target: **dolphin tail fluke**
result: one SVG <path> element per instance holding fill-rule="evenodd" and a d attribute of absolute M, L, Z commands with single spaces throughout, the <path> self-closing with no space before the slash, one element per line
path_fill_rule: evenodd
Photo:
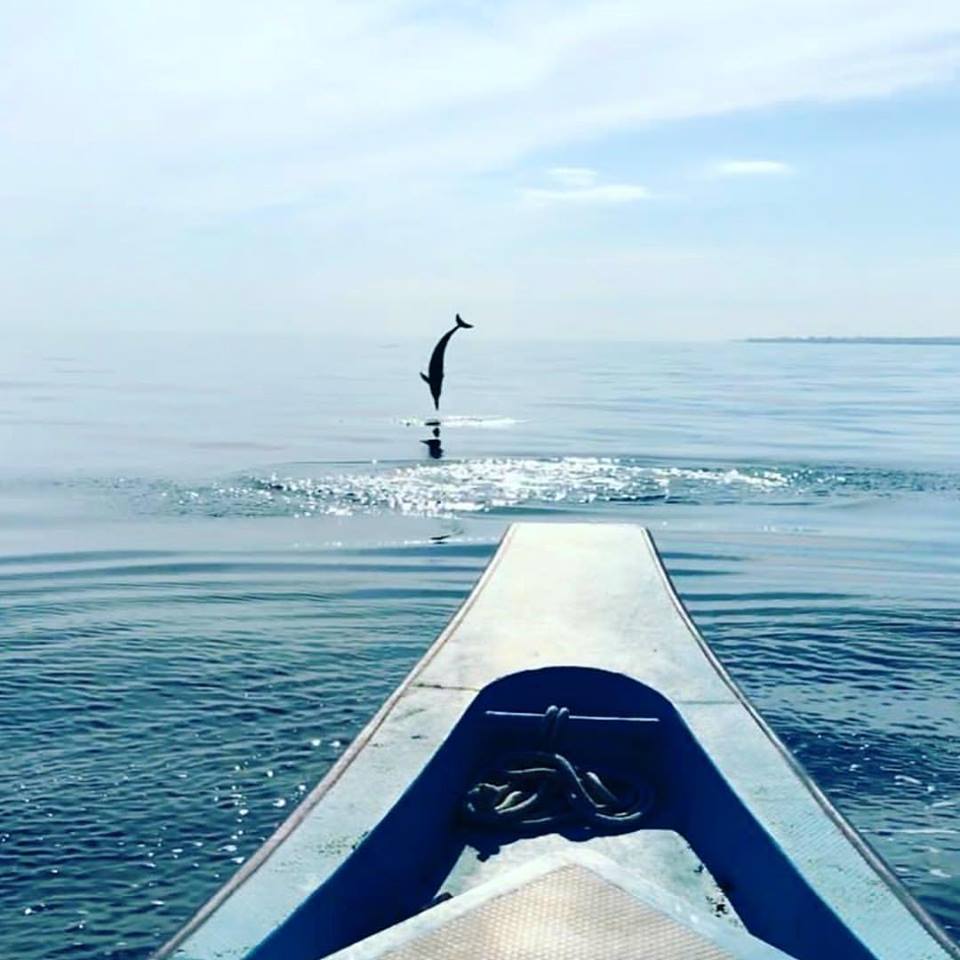
<path fill-rule="evenodd" d="M 423 373 L 421 371 L 420 376 L 421 380 L 426 383 L 429 385 L 430 381 L 429 377 Z"/>
<path fill-rule="evenodd" d="M 459 314 L 456 314 L 456 324 L 458 328 L 473 328 L 474 325 L 463 321 Z"/>

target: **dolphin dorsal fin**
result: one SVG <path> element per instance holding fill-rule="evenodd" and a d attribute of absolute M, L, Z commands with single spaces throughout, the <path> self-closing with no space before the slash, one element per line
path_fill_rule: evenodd
<path fill-rule="evenodd" d="M 430 381 L 429 377 L 425 374 L 421 372 L 420 377 L 423 381 L 429 385 Z"/>

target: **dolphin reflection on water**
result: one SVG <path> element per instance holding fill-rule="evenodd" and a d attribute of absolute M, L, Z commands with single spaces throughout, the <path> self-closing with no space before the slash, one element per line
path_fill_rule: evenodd
<path fill-rule="evenodd" d="M 443 456 L 443 451 L 441 443 L 439 426 L 434 426 L 432 433 L 433 435 L 431 439 L 421 440 L 420 442 L 424 444 L 428 447 L 429 454 L 432 459 L 441 459 Z"/>
<path fill-rule="evenodd" d="M 441 337 L 434 349 L 429 361 L 428 374 L 421 373 L 420 377 L 429 386 L 436 410 L 439 410 L 439 403 L 444 375 L 444 357 L 450 339 L 457 330 L 463 328 L 468 329 L 474 326 L 462 320 L 459 314 L 456 314 L 456 325 Z"/>

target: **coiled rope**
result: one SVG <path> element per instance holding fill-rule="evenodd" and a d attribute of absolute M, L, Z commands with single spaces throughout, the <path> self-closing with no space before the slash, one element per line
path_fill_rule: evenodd
<path fill-rule="evenodd" d="M 605 831 L 620 831 L 634 827 L 649 812 L 653 799 L 653 791 L 643 779 L 618 773 L 598 772 L 579 767 L 553 748 L 570 716 L 568 708 L 552 706 L 545 713 L 541 731 L 542 748 L 537 750 L 520 750 L 507 753 L 468 790 L 463 803 L 464 816 L 472 824 L 520 833 L 542 832 L 545 828 L 577 823 Z"/>

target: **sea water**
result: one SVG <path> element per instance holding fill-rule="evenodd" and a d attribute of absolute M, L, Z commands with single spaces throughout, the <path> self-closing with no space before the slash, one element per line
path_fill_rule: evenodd
<path fill-rule="evenodd" d="M 144 958 L 231 876 L 334 762 L 463 601 L 510 521 L 632 522 L 650 526 L 675 583 L 703 633 L 782 739 L 930 912 L 958 937 L 960 921 L 960 347 L 824 344 L 496 343 L 478 325 L 452 341 L 439 427 L 420 376 L 433 341 L 242 335 L 23 336 L 0 360 L 0 957 Z"/>

